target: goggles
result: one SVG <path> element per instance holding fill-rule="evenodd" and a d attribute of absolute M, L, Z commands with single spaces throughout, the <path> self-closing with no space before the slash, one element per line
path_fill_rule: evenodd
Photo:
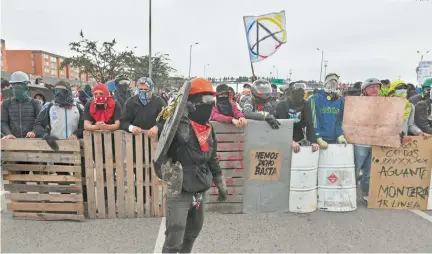
<path fill-rule="evenodd" d="M 129 85 L 132 83 L 128 80 L 122 80 L 117 83 L 120 85 Z"/>
<path fill-rule="evenodd" d="M 215 101 L 215 96 L 211 95 L 203 95 L 200 102 L 195 103 L 195 105 L 210 104 L 214 104 L 216 100 Z"/>

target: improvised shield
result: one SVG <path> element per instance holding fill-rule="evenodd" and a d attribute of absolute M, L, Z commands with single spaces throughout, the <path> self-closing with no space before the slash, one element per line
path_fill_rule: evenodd
<path fill-rule="evenodd" d="M 158 117 L 162 117 L 166 120 L 157 145 L 154 158 L 153 163 L 155 170 L 156 175 L 161 179 L 163 179 L 162 166 L 167 160 L 167 152 L 170 147 L 182 117 L 185 112 L 187 100 L 191 86 L 190 81 L 186 81 L 178 93 L 178 96 L 162 111 Z"/>
<path fill-rule="evenodd" d="M 29 90 L 28 93 L 29 97 L 33 98 L 37 95 L 41 95 L 44 97 L 45 101 L 45 102 L 49 102 L 53 100 L 54 98 L 54 96 L 52 92 L 47 88 L 43 86 L 39 85 L 28 85 Z M 3 90 L 2 93 L 4 99 L 12 98 L 13 96 L 12 88 L 10 86 L 10 88 Z"/>

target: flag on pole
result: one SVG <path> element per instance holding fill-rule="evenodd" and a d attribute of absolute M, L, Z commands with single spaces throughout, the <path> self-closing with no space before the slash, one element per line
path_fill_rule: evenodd
<path fill-rule="evenodd" d="M 259 16 L 243 16 L 249 52 L 251 63 L 262 61 L 275 53 L 280 48 L 282 44 L 286 43 L 286 23 L 285 10 L 278 13 L 271 13 Z"/>

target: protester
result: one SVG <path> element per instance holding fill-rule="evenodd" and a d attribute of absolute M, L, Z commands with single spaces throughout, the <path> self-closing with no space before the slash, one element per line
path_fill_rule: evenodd
<path fill-rule="evenodd" d="M 133 90 L 132 90 L 130 86 L 131 82 L 128 76 L 126 75 L 120 75 L 116 77 L 115 82 L 116 87 L 115 92 L 115 100 L 120 103 L 121 107 L 123 108 L 125 104 L 128 99 L 134 96 Z"/>
<path fill-rule="evenodd" d="M 85 85 L 84 89 L 79 92 L 79 99 L 82 105 L 86 105 L 88 101 L 93 95 L 91 94 L 91 90 L 92 90 L 91 86 L 87 84 L 88 85 Z"/>
<path fill-rule="evenodd" d="M 423 133 L 430 135 L 432 135 L 432 109 L 431 111 L 432 105 L 432 91 L 429 86 L 429 90 L 424 90 L 423 89 L 424 94 L 427 91 L 429 92 L 429 96 L 425 96 L 426 99 L 419 101 L 415 106 L 415 124 L 420 128 Z"/>
<path fill-rule="evenodd" d="M 83 118 L 84 120 L 84 129 L 89 131 L 102 130 L 109 131 L 113 131 L 118 130 L 120 126 L 121 108 L 120 104 L 113 99 L 109 94 L 108 87 L 104 84 L 96 84 L 92 90 L 93 98 L 91 98 L 85 106 Z"/>
<path fill-rule="evenodd" d="M 142 77 L 137 82 L 138 94 L 128 99 L 124 105 L 120 122 L 120 128 L 126 131 L 132 132 L 135 136 L 146 131 L 149 137 L 157 136 L 160 131 L 162 131 L 163 123 L 157 123 L 156 118 L 166 104 L 163 99 L 153 94 L 154 84 L 150 78 Z"/>
<path fill-rule="evenodd" d="M 407 93 L 407 98 L 408 100 L 414 96 L 418 94 L 416 94 L 416 89 L 414 85 L 410 83 L 408 83 L 407 86 L 408 86 Z"/>
<path fill-rule="evenodd" d="M 83 109 L 82 105 L 75 102 L 72 95 L 71 85 L 66 81 L 60 81 L 55 85 L 54 96 L 54 101 L 47 104 L 43 107 L 41 112 L 37 117 L 34 128 L 37 136 L 45 139 L 50 146 L 57 151 L 58 147 L 56 140 L 60 139 L 65 140 L 77 140 L 78 138 L 82 138 L 83 126 Z"/>
<path fill-rule="evenodd" d="M 261 121 L 265 121 L 274 129 L 279 129 L 280 124 L 274 116 L 274 109 L 269 101 L 272 91 L 270 83 L 264 80 L 258 80 L 253 83 L 251 89 L 251 94 L 243 95 L 239 104 L 246 119 L 251 119 Z"/>
<path fill-rule="evenodd" d="M 211 120 L 223 123 L 233 123 L 236 127 L 240 128 L 246 125 L 247 121 L 244 116 L 238 108 L 236 103 L 232 99 L 233 95 L 229 88 L 227 84 L 222 84 L 217 86 L 216 90 L 217 94 L 216 99 L 216 104 L 213 108 L 211 115 Z"/>
<path fill-rule="evenodd" d="M 300 152 L 300 145 L 309 145 L 309 143 L 312 143 L 312 151 L 314 152 L 318 150 L 320 146 L 316 142 L 315 130 L 313 124 L 311 107 L 304 98 L 305 90 L 301 87 L 296 87 L 294 83 L 290 89 L 289 96 L 286 96 L 283 100 L 279 102 L 277 106 L 275 115 L 277 119 L 289 119 L 293 120 L 294 124 L 293 135 L 292 148 L 295 153 Z M 305 128 L 306 132 L 307 140 L 306 138 L 303 130 Z"/>
<path fill-rule="evenodd" d="M 246 83 L 246 84 L 243 85 L 243 89 L 242 92 L 237 95 L 236 100 L 237 103 L 240 103 L 241 100 L 244 95 L 248 95 L 251 94 L 251 85 Z"/>
<path fill-rule="evenodd" d="M 40 77 L 36 79 L 35 82 L 36 85 L 44 86 L 44 81 L 42 77 Z"/>
<path fill-rule="evenodd" d="M 34 126 L 35 121 L 41 109 L 41 104 L 28 96 L 28 86 L 30 82 L 28 75 L 18 70 L 11 75 L 10 85 L 12 86 L 13 97 L 3 101 L 1 107 L 1 131 L 4 139 L 27 138 L 35 138 L 36 136 Z"/>
<path fill-rule="evenodd" d="M 0 104 L 3 100 L 3 97 L 1 91 L 2 91 L 9 88 L 10 85 L 8 80 L 1 78 L 1 84 L 0 99 Z"/>
<path fill-rule="evenodd" d="M 362 175 L 360 179 L 360 188 L 362 192 L 361 196 L 361 200 L 367 203 L 368 202 L 369 184 L 371 164 L 372 149 L 370 145 L 360 144 L 354 144 L 355 165 L 356 175 L 357 177 L 361 168 L 362 172 Z M 366 96 L 377 97 L 381 88 L 382 84 L 378 79 L 374 78 L 369 78 L 362 84 L 361 89 L 361 96 Z"/>
<path fill-rule="evenodd" d="M 219 191 L 218 201 L 222 201 L 226 200 L 228 194 L 217 156 L 217 145 L 216 136 L 213 128 L 209 123 L 211 112 L 215 102 L 213 87 L 209 80 L 201 78 L 196 78 L 191 81 L 191 87 L 188 98 L 188 104 L 186 112 L 182 117 L 176 132 L 175 137 L 168 151 L 168 156 L 177 166 L 182 168 L 182 182 L 174 185 L 181 185 L 181 194 L 167 194 L 166 203 L 167 210 L 166 221 L 165 241 L 162 249 L 162 253 L 191 253 L 194 243 L 202 228 L 204 220 L 205 202 L 205 193 L 214 182 Z"/>
<path fill-rule="evenodd" d="M 167 105 L 169 100 L 170 99 L 168 94 L 169 92 L 169 90 L 167 89 L 163 91 L 162 90 L 161 97 L 165 102 Z"/>
<path fill-rule="evenodd" d="M 344 107 L 344 99 L 341 95 L 341 92 L 339 80 L 339 76 L 335 73 L 331 73 L 326 76 L 324 83 L 324 90 L 320 90 L 308 100 L 311 106 L 314 125 L 318 143 L 321 149 L 328 149 L 328 143 L 341 143 L 348 144 L 343 134 L 342 126 Z"/>
<path fill-rule="evenodd" d="M 421 93 L 410 98 L 409 101 L 414 105 L 416 105 L 419 101 L 429 99 L 427 98 L 431 98 L 429 96 L 432 85 L 432 78 L 428 78 L 430 79 L 427 79 L 423 82 L 421 90 Z"/>
<path fill-rule="evenodd" d="M 278 97 L 277 86 L 275 84 L 271 84 L 272 91 L 269 101 L 272 106 L 273 109 L 275 110 L 278 103 L 278 99 L 279 95 Z"/>

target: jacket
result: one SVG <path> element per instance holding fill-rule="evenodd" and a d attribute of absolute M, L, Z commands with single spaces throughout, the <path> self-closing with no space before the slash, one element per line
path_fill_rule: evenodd
<path fill-rule="evenodd" d="M 284 101 L 280 101 L 277 106 L 275 116 L 278 119 L 291 119 L 294 121 L 293 138 L 294 142 L 299 142 L 305 138 L 303 131 L 304 128 L 306 128 L 306 132 L 307 140 L 312 143 L 316 143 L 316 139 L 315 130 L 313 123 L 312 116 L 312 112 L 310 104 L 309 105 L 305 99 L 304 106 L 300 112 L 290 107 L 290 102 L 287 97 Z"/>
<path fill-rule="evenodd" d="M 423 100 L 419 102 L 415 105 L 415 114 L 414 119 L 415 117 L 415 123 L 423 133 L 432 134 L 432 100 L 430 99 L 426 99 L 428 100 Z"/>
<path fill-rule="evenodd" d="M 335 100 L 327 100 L 327 94 L 324 90 L 320 90 L 313 96 L 309 98 L 309 102 L 311 106 L 312 114 L 312 119 L 314 124 L 315 132 L 317 138 L 321 138 L 328 142 L 332 142 L 336 141 L 339 136 L 343 135 L 342 124 L 343 120 L 344 106 L 344 98 L 340 97 Z"/>
<path fill-rule="evenodd" d="M 409 100 L 412 104 L 416 106 L 417 103 L 423 100 L 423 96 L 422 94 L 418 94 L 414 96 L 409 99 Z"/>
<path fill-rule="evenodd" d="M 47 135 L 53 136 L 59 139 L 67 139 L 73 135 L 82 138 L 83 128 L 83 105 L 76 103 L 70 108 L 60 107 L 57 103 L 52 102 L 43 106 L 41 113 L 38 116 L 36 120 L 34 129 L 38 137 L 43 138 Z"/>
<path fill-rule="evenodd" d="M 1 131 L 5 136 L 11 134 L 18 138 L 25 138 L 28 132 L 32 131 L 34 132 L 33 126 L 38 115 L 41 110 L 41 104 L 37 101 L 30 98 L 20 103 L 14 98 L 3 100 L 1 107 Z"/>
<path fill-rule="evenodd" d="M 246 119 L 258 120 L 261 121 L 265 120 L 266 113 L 274 115 L 274 109 L 270 103 L 268 102 L 263 105 L 263 109 L 260 111 L 253 97 L 254 96 L 250 94 L 246 94 L 241 96 L 239 105 Z"/>
<path fill-rule="evenodd" d="M 190 121 L 187 117 L 183 116 L 178 127 L 173 141 L 167 153 L 168 158 L 172 158 L 173 163 L 178 161 L 181 163 L 183 170 L 183 184 L 182 188 L 184 192 L 194 193 L 207 191 L 210 188 L 214 177 L 222 174 L 217 155 L 217 146 L 216 135 L 212 126 L 211 134 L 208 137 L 209 151 L 204 153 L 201 149 L 196 135 L 192 128 Z"/>
<path fill-rule="evenodd" d="M 92 98 L 92 94 L 91 91 L 89 91 L 81 90 L 79 93 L 79 97 L 78 95 L 80 102 L 84 105 L 86 105 L 89 99 Z"/>
<path fill-rule="evenodd" d="M 163 99 L 153 94 L 152 98 L 148 104 L 144 105 L 142 103 L 139 99 L 139 95 L 135 95 L 127 100 L 122 108 L 122 114 L 120 120 L 120 129 L 127 131 L 130 131 L 129 128 L 132 125 L 140 128 L 146 131 L 156 125 L 158 128 L 159 132 L 162 131 L 164 121 L 156 122 L 156 118 L 166 104 Z"/>
<path fill-rule="evenodd" d="M 232 120 L 233 118 L 238 120 L 240 118 L 244 118 L 244 116 L 237 106 L 237 104 L 233 102 L 231 102 L 232 108 L 233 117 L 231 116 L 227 116 L 220 113 L 218 108 L 217 105 L 214 106 L 212 110 L 211 116 L 211 120 L 214 121 L 216 121 L 222 123 L 232 123 Z"/>

